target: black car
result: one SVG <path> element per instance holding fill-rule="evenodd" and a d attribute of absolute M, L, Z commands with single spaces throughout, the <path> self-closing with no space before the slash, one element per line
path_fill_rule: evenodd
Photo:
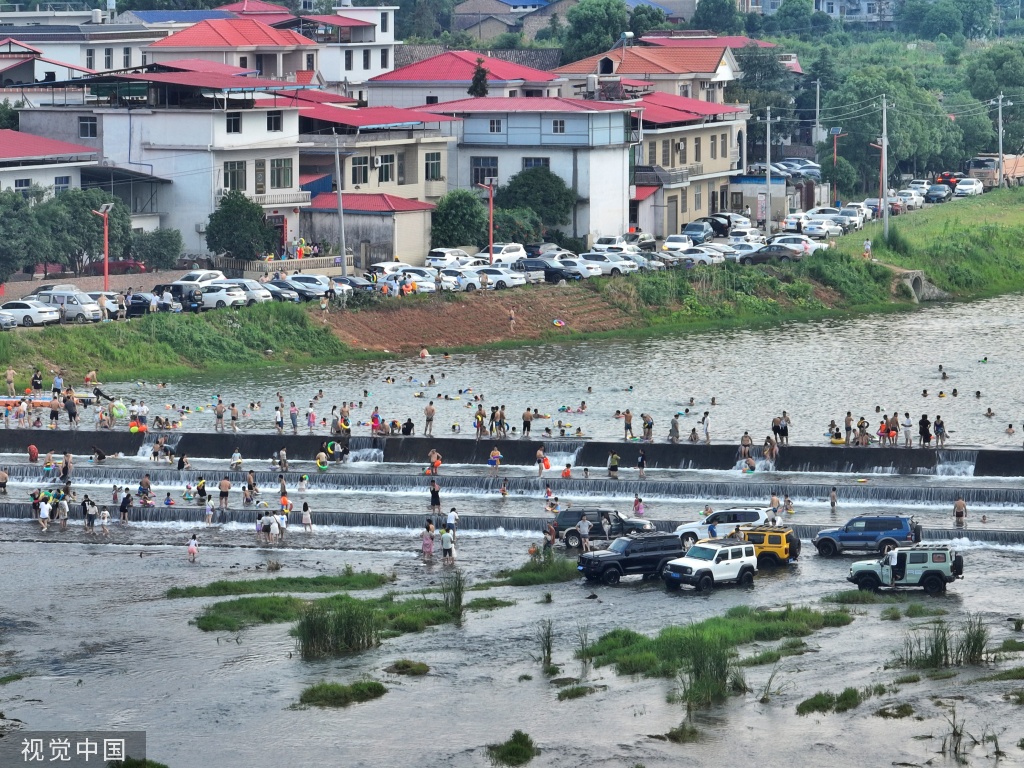
<path fill-rule="evenodd" d="M 285 280 L 272 280 L 266 285 L 272 285 L 285 290 L 295 291 L 301 301 L 310 301 L 317 300 L 323 293 L 312 289 L 307 286 Z"/>
<path fill-rule="evenodd" d="M 684 555 L 683 545 L 678 537 L 671 533 L 651 532 L 617 538 L 604 550 L 583 553 L 579 556 L 577 568 L 588 581 L 600 581 L 609 585 L 616 584 L 622 576 L 640 575 L 646 578 L 658 578 L 669 562 Z"/>
<path fill-rule="evenodd" d="M 774 259 L 781 261 L 801 261 L 802 254 L 784 245 L 778 244 L 768 244 L 755 251 L 742 254 L 739 258 L 740 263 L 746 265 L 767 263 Z"/>
<path fill-rule="evenodd" d="M 353 291 L 357 291 L 361 290 L 371 292 L 375 290 L 374 284 L 362 277 L 356 276 L 335 276 L 331 280 L 336 283 L 349 286 Z"/>
<path fill-rule="evenodd" d="M 569 507 L 558 512 L 555 519 L 559 537 L 563 539 L 567 547 L 578 548 L 581 544 L 582 538 L 576 527 L 584 514 L 592 524 L 591 538 L 614 538 L 630 534 L 654 530 L 653 524 L 649 521 L 638 518 L 624 516 L 614 510 L 586 507 Z M 610 520 L 610 529 L 606 537 L 602 524 L 604 515 Z"/>
<path fill-rule="evenodd" d="M 182 312 L 200 312 L 203 308 L 203 300 L 201 291 L 199 289 L 175 283 L 169 284 L 160 284 L 155 286 L 152 292 L 158 297 L 162 297 L 165 289 L 169 290 L 173 299 L 181 304 Z"/>
<path fill-rule="evenodd" d="M 708 216 L 695 219 L 696 222 L 703 222 L 708 224 L 712 229 L 715 237 L 723 237 L 727 236 L 732 226 L 730 221 L 722 217 L 712 216 Z"/>
<path fill-rule="evenodd" d="M 695 221 L 685 225 L 681 233 L 689 236 L 694 245 L 699 245 L 714 239 L 715 233 L 711 225 L 704 221 Z"/>
<path fill-rule="evenodd" d="M 623 238 L 628 245 L 636 245 L 642 251 L 652 252 L 657 250 L 657 243 L 654 235 L 646 232 L 630 232 L 623 235 Z"/>
<path fill-rule="evenodd" d="M 171 311 L 161 302 L 162 292 L 158 294 L 144 292 L 140 293 L 133 293 L 130 300 L 126 305 L 126 318 L 140 317 L 149 314 L 154 296 L 158 307 L 158 311 Z"/>
<path fill-rule="evenodd" d="M 935 204 L 945 202 L 949 200 L 953 197 L 953 192 L 950 186 L 946 184 L 936 184 L 929 187 L 924 196 L 925 202 Z"/>
<path fill-rule="evenodd" d="M 267 282 L 262 284 L 265 289 L 269 291 L 274 301 L 297 303 L 302 302 L 297 292 L 291 289 L 284 289 L 270 282 Z"/>
<path fill-rule="evenodd" d="M 519 260 L 512 265 L 513 270 L 525 272 L 532 272 L 543 271 L 545 282 L 559 284 L 565 282 L 574 282 L 581 279 L 581 275 L 575 272 L 570 271 L 562 266 L 556 261 L 552 259 L 533 258 Z"/>

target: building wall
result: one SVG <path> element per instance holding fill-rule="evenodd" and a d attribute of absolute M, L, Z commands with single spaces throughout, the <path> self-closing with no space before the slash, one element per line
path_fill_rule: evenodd
<path fill-rule="evenodd" d="M 444 84 L 420 83 L 405 85 L 386 82 L 371 82 L 366 85 L 368 106 L 392 106 L 405 108 L 418 107 L 430 103 L 440 103 L 468 98 L 469 81 L 463 84 Z M 489 88 L 489 97 L 525 96 L 522 85 L 517 83 L 505 84 L 492 83 Z M 557 97 L 562 95 L 560 84 L 542 87 L 543 96 Z M 567 88 L 566 93 L 572 92 Z"/>
<path fill-rule="evenodd" d="M 361 192 L 381 192 L 409 199 L 432 200 L 444 195 L 448 186 L 445 179 L 428 182 L 426 178 L 426 162 L 428 153 L 440 153 L 441 174 L 447 178 L 449 165 L 449 147 L 455 141 L 447 136 L 417 140 L 395 141 L 382 140 L 378 143 L 348 145 L 345 151 L 355 153 L 342 159 L 342 190 L 356 191 L 353 176 L 353 161 L 363 157 L 369 160 L 367 172 L 368 180 L 367 184 L 359 184 Z M 394 155 L 393 173 L 390 180 L 382 180 L 385 161 L 389 155 Z M 303 161 L 323 167 L 323 155 L 314 155 Z M 404 175 L 399 183 L 399 160 L 404 154 Z M 381 167 L 374 167 L 373 157 L 382 157 Z M 333 163 L 327 170 L 333 172 Z"/>
<path fill-rule="evenodd" d="M 364 269 L 373 263 L 397 259 L 413 265 L 422 265 L 429 250 L 431 215 L 429 210 L 386 214 L 344 213 L 346 247 L 352 250 L 355 267 Z M 315 242 L 324 241 L 334 244 L 339 242 L 338 221 L 337 214 L 329 211 L 306 209 L 301 214 L 302 237 Z"/>
<path fill-rule="evenodd" d="M 52 194 L 57 177 L 67 177 L 68 188 L 77 189 L 81 188 L 81 166 L 86 165 L 95 165 L 95 162 L 81 162 L 79 163 L 60 163 L 24 166 L 13 168 L 0 168 L 0 190 L 6 191 L 20 189 L 16 182 L 27 180 L 29 186 L 38 186 Z"/>
<path fill-rule="evenodd" d="M 527 40 L 533 40 L 539 31 L 549 27 L 552 16 L 557 15 L 560 23 L 563 27 L 567 26 L 567 14 L 570 9 L 578 4 L 579 0 L 558 0 L 527 14 L 522 19 L 522 25 L 524 36 Z"/>
<path fill-rule="evenodd" d="M 315 46 L 309 46 L 306 50 L 277 52 L 271 49 L 254 51 L 250 49 L 198 50 L 179 48 L 150 47 L 146 49 L 149 63 L 158 63 L 186 58 L 192 58 L 251 69 L 259 69 L 262 76 L 269 78 L 283 78 L 298 71 L 307 69 L 307 53 L 314 56 L 314 69 L 319 67 L 318 60 L 319 52 Z"/>
<path fill-rule="evenodd" d="M 393 70 L 394 66 L 394 43 L 383 44 L 377 42 L 365 43 L 325 44 L 320 49 L 320 72 L 326 81 L 332 83 L 340 83 L 347 80 L 349 84 L 361 84 L 372 78 Z M 346 68 L 346 51 L 352 51 L 352 68 Z M 363 50 L 370 51 L 369 67 L 364 67 Z M 387 52 L 387 66 L 382 66 L 381 54 L 382 50 Z"/>
<path fill-rule="evenodd" d="M 492 16 L 480 16 L 475 13 L 465 17 L 473 21 L 479 20 L 478 22 L 469 24 L 463 27 L 460 31 L 464 32 L 478 40 L 484 41 L 491 40 L 499 35 L 513 30 L 515 26 L 506 23 L 499 19 Z"/>

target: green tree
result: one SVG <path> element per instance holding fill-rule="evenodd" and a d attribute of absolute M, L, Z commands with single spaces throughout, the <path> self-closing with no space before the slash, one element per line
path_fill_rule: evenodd
<path fill-rule="evenodd" d="M 968 92 L 947 93 L 942 103 L 943 109 L 951 115 L 962 136 L 961 152 L 958 161 L 966 160 L 978 153 L 997 150 L 997 139 L 995 127 L 987 109 L 992 109 L 986 104 L 973 99 Z M 958 167 L 960 163 L 955 162 L 953 167 Z"/>
<path fill-rule="evenodd" d="M 976 38 L 983 37 L 990 31 L 994 10 L 993 0 L 953 0 L 956 7 L 960 10 L 962 23 L 962 33 L 969 38 Z M 952 36 L 951 32 L 947 32 L 947 36 Z"/>
<path fill-rule="evenodd" d="M 467 91 L 467 94 L 475 98 L 486 97 L 488 94 L 488 84 L 487 80 L 488 72 L 484 65 L 484 60 L 481 58 L 477 58 L 475 68 L 472 77 L 471 84 Z"/>
<path fill-rule="evenodd" d="M 510 178 L 508 184 L 498 189 L 495 195 L 495 205 L 500 208 L 511 209 L 528 208 L 536 212 L 545 226 L 555 226 L 568 223 L 574 206 L 577 200 L 577 194 L 565 184 L 562 178 L 542 166 L 522 171 Z"/>
<path fill-rule="evenodd" d="M 524 44 L 523 32 L 505 32 L 487 42 L 487 48 L 490 50 L 504 50 L 521 49 L 528 46 Z"/>
<path fill-rule="evenodd" d="M 432 215 L 432 247 L 453 247 L 479 244 L 482 236 L 486 241 L 488 226 L 488 210 L 473 191 L 463 189 L 450 191 L 440 199 Z"/>
<path fill-rule="evenodd" d="M 748 134 L 754 144 L 765 145 L 766 129 L 763 119 L 766 115 L 766 107 L 772 106 L 772 118 L 782 118 L 783 122 L 772 125 L 773 138 L 788 136 L 792 129 L 795 77 L 779 60 L 775 49 L 759 47 L 752 44 L 734 52 L 743 77 L 728 83 L 725 94 L 725 101 L 731 103 L 749 103 L 753 116 L 762 118 L 761 122 L 751 120 L 748 124 Z"/>
<path fill-rule="evenodd" d="M 17 109 L 24 106 L 24 101 L 18 101 L 13 104 L 6 97 L 0 104 L 0 129 L 19 130 L 19 117 Z"/>
<path fill-rule="evenodd" d="M 563 62 L 568 63 L 592 56 L 609 50 L 623 32 L 629 28 L 629 11 L 623 0 L 582 0 L 567 12 L 568 29 L 563 50 Z"/>
<path fill-rule="evenodd" d="M 658 27 L 666 22 L 666 17 L 664 13 L 661 9 L 650 5 L 642 4 L 634 7 L 631 12 L 629 22 L 630 29 L 637 38 L 641 37 L 650 30 Z"/>
<path fill-rule="evenodd" d="M 183 251 L 183 243 L 180 231 L 176 229 L 158 229 L 151 232 L 134 232 L 132 247 L 132 254 L 136 260 L 144 262 L 149 270 L 167 269 L 173 266 Z"/>
<path fill-rule="evenodd" d="M 565 28 L 560 19 L 558 14 L 555 13 L 551 15 L 548 25 L 544 28 L 538 31 L 534 38 L 536 42 L 549 41 L 560 43 L 563 39 Z"/>
<path fill-rule="evenodd" d="M 938 0 L 931 4 L 919 26 L 920 34 L 925 38 L 934 39 L 943 34 L 951 36 L 963 33 L 963 24 L 961 12 L 953 0 Z"/>
<path fill-rule="evenodd" d="M 737 10 L 735 0 L 700 0 L 690 20 L 690 25 L 692 29 L 708 30 L 720 33 L 735 33 L 741 28 L 741 17 Z"/>
<path fill-rule="evenodd" d="M 8 190 L 0 192 L 0 241 L 4 245 L 3 254 L 0 258 L 0 283 L 6 282 L 9 277 L 23 267 L 32 264 L 45 262 L 50 256 L 50 240 L 48 231 L 42 225 L 39 215 L 39 206 L 35 205 L 31 196 L 27 197 L 19 192 Z"/>
<path fill-rule="evenodd" d="M 811 30 L 812 16 L 814 12 L 813 0 L 783 0 L 778 10 L 772 17 L 780 33 L 784 34 L 807 35 Z"/>
<path fill-rule="evenodd" d="M 40 204 L 38 214 L 49 229 L 54 258 L 79 273 L 89 261 L 103 258 L 103 220 L 92 213 L 104 204 L 113 202 L 114 206 L 108 213 L 108 244 L 110 257 L 124 256 L 130 246 L 132 231 L 130 213 L 125 205 L 104 191 L 97 189 L 71 189 Z"/>
<path fill-rule="evenodd" d="M 834 165 L 830 150 L 827 155 L 822 155 L 821 159 L 822 167 L 822 180 L 831 184 L 833 189 L 832 199 L 847 199 L 857 190 L 859 180 L 856 168 L 846 159 L 840 155 Z"/>
<path fill-rule="evenodd" d="M 206 236 L 207 248 L 216 253 L 228 253 L 238 259 L 258 259 L 274 248 L 278 240 L 277 230 L 268 224 L 264 210 L 238 190 L 233 190 L 222 198 L 218 207 L 209 217 Z"/>
<path fill-rule="evenodd" d="M 495 208 L 494 213 L 494 242 L 509 242 L 528 243 L 537 241 L 541 238 L 542 226 L 540 218 L 535 211 L 529 208 L 515 208 L 511 209 Z M 482 247 L 488 245 L 488 233 L 485 232 L 482 239 L 477 242 Z"/>

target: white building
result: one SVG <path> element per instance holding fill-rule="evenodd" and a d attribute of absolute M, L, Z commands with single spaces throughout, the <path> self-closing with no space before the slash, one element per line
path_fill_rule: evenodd
<path fill-rule="evenodd" d="M 138 24 L 89 23 L 72 25 L 35 25 L 2 27 L 2 35 L 37 50 L 42 57 L 91 71 L 120 70 L 145 64 L 144 48 L 169 34 L 166 30 L 151 28 Z"/>
<path fill-rule="evenodd" d="M 0 133 L 0 191 L 13 190 L 28 194 L 33 187 L 41 188 L 49 194 L 59 194 L 70 189 L 82 188 L 81 171 L 83 167 L 96 165 L 96 150 L 89 147 L 37 136 L 26 135 L 18 131 L 3 129 Z"/>
<path fill-rule="evenodd" d="M 571 222 L 562 228 L 574 237 L 592 238 L 620 234 L 628 228 L 630 208 L 630 148 L 641 139 L 630 127 L 630 113 L 636 110 L 636 105 L 562 98 L 468 98 L 467 99 L 424 107 L 423 111 L 456 116 L 463 120 L 441 126 L 455 132 L 459 140 L 452 173 L 460 188 L 475 188 L 476 184 L 506 185 L 511 177 L 525 169 L 543 166 L 562 178 L 580 199 L 574 209 Z"/>

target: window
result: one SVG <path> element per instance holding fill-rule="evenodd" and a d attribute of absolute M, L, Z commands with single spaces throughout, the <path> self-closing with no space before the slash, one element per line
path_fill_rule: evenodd
<path fill-rule="evenodd" d="M 369 175 L 369 157 L 353 157 L 351 163 L 351 182 L 353 186 L 364 185 L 368 183 Z"/>
<path fill-rule="evenodd" d="M 239 56 L 239 67 L 244 68 L 248 67 L 248 56 Z"/>
<path fill-rule="evenodd" d="M 873 3 L 867 3 L 866 12 L 868 15 L 872 15 L 876 13 L 876 5 Z"/>
<path fill-rule="evenodd" d="M 86 68 L 91 69 L 95 69 L 95 49 L 90 48 L 86 50 Z"/>
<path fill-rule="evenodd" d="M 59 176 L 54 179 L 53 190 L 55 195 L 60 194 L 69 190 L 71 183 L 71 176 Z"/>
<path fill-rule="evenodd" d="M 385 12 L 381 13 L 380 26 L 380 33 L 387 33 L 389 28 L 389 13 Z"/>
<path fill-rule="evenodd" d="M 486 179 L 498 177 L 498 157 L 471 157 L 471 182 L 474 184 L 484 184 Z"/>
<path fill-rule="evenodd" d="M 717 136 L 713 134 L 710 138 L 710 152 L 709 150 L 710 159 L 717 159 Z"/>
<path fill-rule="evenodd" d="M 272 189 L 287 189 L 292 187 L 292 158 L 283 158 L 281 159 L 271 159 L 270 181 Z"/>
<path fill-rule="evenodd" d="M 371 53 L 370 49 L 363 50 L 363 65 L 362 63 L 363 70 L 369 70 L 371 65 L 370 61 Z"/>
<path fill-rule="evenodd" d="M 685 188 L 680 190 L 680 211 L 685 214 L 688 210 L 688 193 Z"/>
<path fill-rule="evenodd" d="M 947 560 L 946 553 L 942 552 L 932 553 L 932 562 L 937 563 L 945 563 Z"/>
<path fill-rule="evenodd" d="M 721 154 L 724 159 L 728 157 L 729 144 L 728 133 L 721 133 L 720 144 Z"/>
<path fill-rule="evenodd" d="M 351 71 L 353 68 L 353 52 L 350 50 L 345 50 L 345 60 L 344 67 L 346 71 Z"/>
<path fill-rule="evenodd" d="M 657 142 L 652 140 L 649 144 L 649 157 L 646 159 L 649 165 L 657 165 Z"/>
<path fill-rule="evenodd" d="M 316 69 L 315 58 L 315 54 L 311 53 L 306 53 L 306 70 L 312 71 Z"/>
<path fill-rule="evenodd" d="M 387 70 L 389 67 L 389 51 L 386 47 L 380 50 L 380 68 Z"/>
<path fill-rule="evenodd" d="M 430 105 L 431 104 L 436 104 L 440 101 L 438 96 L 426 96 L 426 104 Z"/>
<path fill-rule="evenodd" d="M 701 137 L 694 137 L 694 163 L 701 163 Z"/>
<path fill-rule="evenodd" d="M 146 52 L 142 52 L 141 57 L 141 64 L 145 67 L 148 63 L 148 55 Z"/>
<path fill-rule="evenodd" d="M 494 133 L 502 133 L 502 119 L 489 119 L 489 132 L 493 134 Z"/>
<path fill-rule="evenodd" d="M 21 193 L 24 197 L 28 198 L 31 187 L 31 179 L 15 179 L 14 190 Z"/>
<path fill-rule="evenodd" d="M 913 552 L 909 554 L 909 564 L 922 564 L 927 563 L 928 559 L 928 553 L 922 552 Z"/>
<path fill-rule="evenodd" d="M 556 119 L 552 121 L 552 134 L 565 134 L 565 121 L 562 119 Z"/>
<path fill-rule="evenodd" d="M 380 160 L 380 164 L 378 172 L 378 183 L 386 183 L 395 181 L 395 154 L 379 155 Z"/>
<path fill-rule="evenodd" d="M 436 181 L 442 179 L 441 161 L 441 152 L 426 152 L 425 157 L 424 179 L 428 181 Z"/>
<path fill-rule="evenodd" d="M 79 138 L 97 138 L 98 134 L 98 124 L 96 116 L 83 116 L 78 118 L 79 126 Z"/>
<path fill-rule="evenodd" d="M 681 165 L 685 165 L 687 162 L 687 138 L 683 138 L 679 140 L 679 161 Z"/>
<path fill-rule="evenodd" d="M 282 111 L 276 110 L 267 112 L 267 132 L 281 132 L 283 129 L 283 120 Z"/>
<path fill-rule="evenodd" d="M 702 209 L 702 195 L 700 186 L 699 185 L 694 188 L 694 210 L 698 211 Z"/>
<path fill-rule="evenodd" d="M 131 67 L 131 59 L 132 49 L 129 47 L 123 47 L 123 68 L 127 68 Z"/>
<path fill-rule="evenodd" d="M 661 167 L 671 167 L 672 165 L 671 141 L 666 139 L 661 141 Z"/>
<path fill-rule="evenodd" d="M 108 70 L 113 69 L 113 47 L 109 47 L 104 49 L 104 68 Z"/>
<path fill-rule="evenodd" d="M 224 173 L 224 187 L 231 190 L 245 191 L 247 186 L 246 177 L 246 161 L 228 161 L 224 163 L 223 175 Z"/>
<path fill-rule="evenodd" d="M 396 156 L 397 182 L 400 185 L 404 185 L 408 183 L 414 183 L 415 179 L 410 179 L 407 183 L 406 174 L 406 152 L 399 152 Z"/>
<path fill-rule="evenodd" d="M 730 207 L 734 210 L 740 210 L 744 209 L 743 192 L 732 192 L 730 195 Z"/>
<path fill-rule="evenodd" d="M 241 123 L 241 112 L 230 112 L 226 114 L 226 132 L 230 134 L 239 134 L 242 132 Z"/>
<path fill-rule="evenodd" d="M 826 4 L 826 12 L 831 15 L 833 15 L 835 11 L 833 2 L 829 2 L 827 3 Z"/>
<path fill-rule="evenodd" d="M 523 157 L 522 162 L 523 170 L 534 168 L 541 168 L 550 169 L 550 159 L 547 157 Z"/>

